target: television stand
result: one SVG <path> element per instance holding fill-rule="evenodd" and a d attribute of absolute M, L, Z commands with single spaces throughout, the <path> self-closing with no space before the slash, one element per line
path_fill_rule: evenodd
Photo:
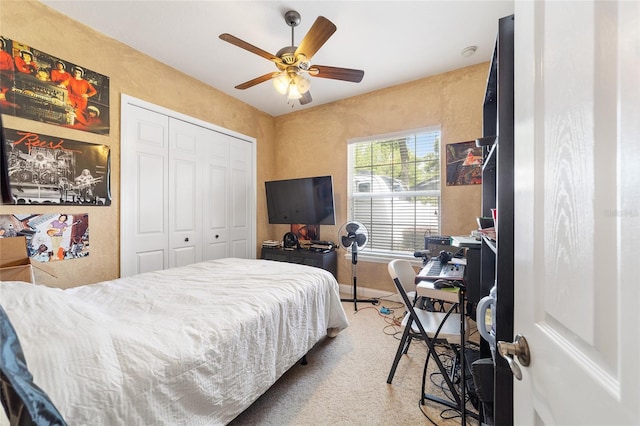
<path fill-rule="evenodd" d="M 337 252 L 334 250 L 327 252 L 319 252 L 303 249 L 297 249 L 289 250 L 281 248 L 262 247 L 261 256 L 262 259 L 307 265 L 324 269 L 330 272 L 337 280 Z"/>

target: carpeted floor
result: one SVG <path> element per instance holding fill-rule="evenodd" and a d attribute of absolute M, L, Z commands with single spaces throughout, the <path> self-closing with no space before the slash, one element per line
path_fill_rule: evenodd
<path fill-rule="evenodd" d="M 366 303 L 358 304 L 359 311 L 354 312 L 352 302 L 342 302 L 350 319 L 350 326 L 334 338 L 326 338 L 315 346 L 307 355 L 308 365 L 296 364 L 266 393 L 230 424 L 235 426 L 244 425 L 416 425 L 424 424 L 460 425 L 461 421 L 457 413 L 439 404 L 429 402 L 422 407 L 419 402 L 423 366 L 426 355 L 426 347 L 423 342 L 414 340 L 407 355 L 403 356 L 399 364 L 392 384 L 385 383 L 400 339 L 400 328 L 393 325 L 393 317 L 399 317 L 403 310 L 397 302 L 383 302 L 376 307 Z M 444 396 L 440 388 L 441 375 L 433 374 L 427 388 L 429 393 Z M 390 315 L 381 315 L 378 310 L 382 305 L 396 310 Z M 468 419 L 467 425 L 478 425 L 476 420 Z M 467 408 L 474 409 L 469 402 Z"/>

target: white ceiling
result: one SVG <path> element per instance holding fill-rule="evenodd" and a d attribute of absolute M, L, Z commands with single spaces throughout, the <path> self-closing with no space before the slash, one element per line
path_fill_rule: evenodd
<path fill-rule="evenodd" d="M 498 19 L 513 13 L 513 0 L 429 1 L 241 1 L 139 0 L 135 1 L 99 0 L 40 0 L 45 4 L 94 29 L 222 91 L 273 116 L 277 116 L 490 60 L 494 48 Z M 337 30 L 312 58 L 312 64 L 361 69 L 365 71 L 363 82 L 357 83 L 310 77 L 313 102 L 303 107 L 296 100 L 293 105 L 287 103 L 286 96 L 278 94 L 269 81 L 245 90 L 237 90 L 234 86 L 277 69 L 272 62 L 219 39 L 220 33 L 229 33 L 272 54 L 291 43 L 291 30 L 284 20 L 284 13 L 289 10 L 297 10 L 303 19 L 295 30 L 295 45 L 299 43 L 320 14 L 337 25 Z M 472 44 L 478 47 L 473 57 L 462 57 L 461 51 Z"/>

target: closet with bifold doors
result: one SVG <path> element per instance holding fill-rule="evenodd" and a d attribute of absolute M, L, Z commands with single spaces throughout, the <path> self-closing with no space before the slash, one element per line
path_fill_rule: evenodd
<path fill-rule="evenodd" d="M 186 265 L 202 261 L 227 257 L 255 258 L 255 140 L 139 100 L 123 95 L 122 107 L 121 162 L 121 236 L 121 277 Z"/>

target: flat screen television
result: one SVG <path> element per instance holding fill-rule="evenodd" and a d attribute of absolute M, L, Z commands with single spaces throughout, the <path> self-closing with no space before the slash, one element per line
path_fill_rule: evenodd
<path fill-rule="evenodd" d="M 272 181 L 265 182 L 268 217 L 270 224 L 282 224 L 335 225 L 335 217 L 332 176 L 327 176 L 312 177 Z"/>

